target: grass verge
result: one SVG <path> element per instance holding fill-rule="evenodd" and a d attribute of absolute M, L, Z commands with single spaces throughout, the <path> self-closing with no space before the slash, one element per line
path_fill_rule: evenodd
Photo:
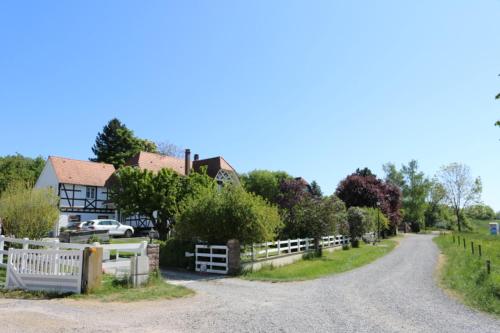
<path fill-rule="evenodd" d="M 442 286 L 452 291 L 463 303 L 480 310 L 494 314 L 500 315 L 500 236 L 488 236 L 488 232 L 484 225 L 488 223 L 483 221 L 475 223 L 476 227 L 474 231 L 442 235 L 433 239 L 439 247 L 446 258 L 445 262 L 439 273 L 440 282 Z M 486 266 L 486 260 L 490 260 L 491 264 L 491 273 L 487 275 Z M 483 256 L 479 257 L 478 245 L 481 245 Z M 471 242 L 474 242 L 475 253 L 472 254 Z M 463 244 L 463 239 L 467 240 L 465 250 Z M 460 244 L 458 244 L 458 238 L 460 235 Z M 455 236 L 455 242 L 452 240 Z"/>
<path fill-rule="evenodd" d="M 260 270 L 255 272 L 250 272 L 243 275 L 242 278 L 250 280 L 256 280 L 276 282 L 280 282 L 297 281 L 313 279 L 332 274 L 344 272 L 364 265 L 370 263 L 388 253 L 396 246 L 397 241 L 389 239 L 381 242 L 376 246 L 364 244 L 360 244 L 360 248 L 352 248 L 348 250 L 339 250 L 331 252 L 324 251 L 322 257 L 316 257 L 305 259 L 289 265 L 275 268 L 271 266 L 267 266 Z"/>
<path fill-rule="evenodd" d="M 61 294 L 46 292 L 38 292 L 19 290 L 10 290 L 0 289 L 0 298 L 29 299 L 46 299 L 63 298 L 79 300 L 96 300 L 104 302 L 132 302 L 150 300 L 161 300 L 177 298 L 189 296 L 194 294 L 193 290 L 180 286 L 172 285 L 167 283 L 159 276 L 151 276 L 147 284 L 139 288 L 133 288 L 128 285 L 127 281 L 114 278 L 113 276 L 105 275 L 101 287 L 89 294 Z"/>

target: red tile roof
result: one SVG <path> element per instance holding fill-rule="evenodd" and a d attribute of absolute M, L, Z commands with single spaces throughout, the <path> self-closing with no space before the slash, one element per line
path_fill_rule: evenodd
<path fill-rule="evenodd" d="M 104 186 L 109 177 L 115 172 L 114 166 L 110 164 L 87 161 L 51 156 L 50 155 L 48 161 L 52 164 L 59 182 L 70 184 L 96 186 Z"/>
<path fill-rule="evenodd" d="M 146 169 L 151 171 L 156 172 L 164 168 L 169 168 L 182 175 L 185 175 L 185 161 L 184 159 L 167 156 L 154 153 L 144 152 L 140 152 L 133 157 L 127 161 L 126 165 L 137 167 L 141 169 Z"/>
<path fill-rule="evenodd" d="M 213 178 L 217 175 L 218 171 L 222 169 L 236 173 L 235 169 L 221 156 L 216 157 L 193 161 L 193 167 L 194 171 L 198 172 L 203 166 L 207 166 L 207 174 Z"/>

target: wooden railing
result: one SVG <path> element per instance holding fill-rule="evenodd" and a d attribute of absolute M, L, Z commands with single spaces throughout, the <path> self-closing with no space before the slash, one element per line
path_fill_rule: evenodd
<path fill-rule="evenodd" d="M 302 239 L 298 239 L 280 240 L 255 244 L 250 246 L 242 247 L 241 257 L 242 261 L 253 261 L 274 257 L 282 256 L 294 253 L 298 253 L 308 251 L 314 248 L 314 238 L 306 238 Z M 341 235 L 324 236 L 320 241 L 320 246 L 324 248 L 339 246 L 341 246 L 349 243 L 349 238 Z"/>

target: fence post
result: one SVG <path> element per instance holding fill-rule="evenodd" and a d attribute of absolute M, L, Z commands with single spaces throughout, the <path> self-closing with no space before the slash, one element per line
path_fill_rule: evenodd
<path fill-rule="evenodd" d="M 482 254 L 481 243 L 480 245 L 479 243 L 478 248 L 479 255 L 481 258 Z"/>
<path fill-rule="evenodd" d="M 491 264 L 490 260 L 486 260 L 486 265 L 487 273 L 490 274 L 491 268 Z"/>
<path fill-rule="evenodd" d="M 59 274 L 59 255 L 57 254 L 53 257 L 55 258 L 54 263 L 54 272 L 55 274 Z M 54 250 L 59 250 L 59 245 L 58 247 L 59 241 L 58 239 L 57 239 L 53 241 L 54 243 Z"/>
<path fill-rule="evenodd" d="M 287 251 L 288 254 L 291 253 L 291 241 L 292 240 L 288 239 L 288 253 Z"/>
<path fill-rule="evenodd" d="M 310 250 L 309 249 L 309 238 L 306 238 L 305 243 L 306 241 L 305 248 L 306 246 L 306 251 Z"/>
<path fill-rule="evenodd" d="M 252 243 L 252 261 L 256 261 L 255 245 L 256 244 Z"/>
<path fill-rule="evenodd" d="M 267 259 L 268 257 L 268 249 L 269 245 L 268 247 L 268 242 L 264 243 L 266 244 L 265 249 L 265 253 Z"/>
<path fill-rule="evenodd" d="M 278 240 L 276 241 L 277 245 L 277 247 L 278 257 L 280 254 L 280 242 L 282 241 Z"/>
<path fill-rule="evenodd" d="M 473 256 L 474 254 L 474 243 L 475 242 L 471 241 L 471 252 Z"/>
<path fill-rule="evenodd" d="M 4 255 L 3 256 L 4 246 L 4 236 L 2 235 L 0 235 L 0 264 L 3 263 L 3 259 Z"/>
<path fill-rule="evenodd" d="M 464 237 L 463 239 L 463 246 L 465 250 L 466 248 L 466 241 Z"/>
<path fill-rule="evenodd" d="M 29 248 L 29 244 L 26 242 L 29 241 L 29 238 L 23 238 L 23 249 L 27 249 Z"/>

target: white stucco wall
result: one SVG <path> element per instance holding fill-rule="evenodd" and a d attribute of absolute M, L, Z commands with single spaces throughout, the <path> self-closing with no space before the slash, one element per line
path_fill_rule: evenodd
<path fill-rule="evenodd" d="M 52 187 L 57 194 L 58 185 L 59 183 L 54 169 L 50 161 L 48 160 L 47 160 L 43 169 L 36 183 L 35 184 L 35 188 L 43 188 Z"/>

